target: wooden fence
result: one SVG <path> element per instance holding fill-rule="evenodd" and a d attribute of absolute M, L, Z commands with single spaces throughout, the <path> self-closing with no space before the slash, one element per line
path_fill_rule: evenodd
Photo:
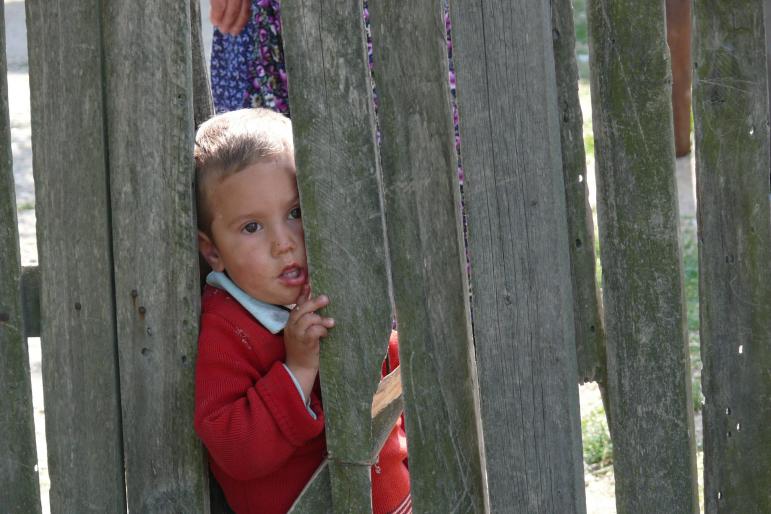
<path fill-rule="evenodd" d="M 404 406 L 415 512 L 585 512 L 577 383 L 597 379 L 607 393 L 613 440 L 618 513 L 698 512 L 695 443 L 678 228 L 669 73 L 663 2 L 591 0 L 588 7 L 599 229 L 603 275 L 602 302 L 595 279 L 594 232 L 588 203 L 570 0 L 450 4 L 465 176 L 463 199 L 457 184 L 442 1 L 369 2 L 379 109 L 373 107 L 360 0 L 296 0 L 282 6 L 299 181 L 314 288 L 330 295 L 337 327 L 323 345 L 321 367 L 329 456 L 293 512 L 366 512 L 370 501 L 369 469 L 387 426 Z M 42 0 L 27 0 L 39 268 L 21 271 L 16 226 L 5 73 L 0 83 L 0 389 L 0 511 L 14 513 L 40 513 L 26 337 L 41 335 L 52 513 L 220 511 L 222 500 L 210 498 L 204 453 L 192 430 L 193 380 L 199 302 L 194 226 L 192 144 L 194 125 L 211 111 L 199 44 L 198 2 L 77 2 L 61 10 Z M 771 219 L 769 215 L 769 122 L 762 1 L 694 1 L 694 108 L 697 166 L 706 513 L 771 512 Z M 393 316 L 398 319 L 402 365 L 399 373 L 380 383 L 379 370 Z M 469 224 L 465 245 L 462 204 Z"/>

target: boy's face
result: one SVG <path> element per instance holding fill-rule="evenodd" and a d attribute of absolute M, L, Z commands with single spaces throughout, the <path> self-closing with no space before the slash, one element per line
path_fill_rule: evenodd
<path fill-rule="evenodd" d="M 306 256 L 293 156 L 287 153 L 272 156 L 231 175 L 210 187 L 207 198 L 212 219 L 211 238 L 199 231 L 199 247 L 203 255 L 215 271 L 225 271 L 240 288 L 256 299 L 272 304 L 287 305 L 294 303 L 307 280 Z"/>

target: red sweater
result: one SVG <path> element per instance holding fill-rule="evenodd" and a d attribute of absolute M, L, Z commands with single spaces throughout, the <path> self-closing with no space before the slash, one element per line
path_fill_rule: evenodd
<path fill-rule="evenodd" d="M 326 455 L 323 412 L 318 379 L 309 400 L 311 408 L 318 417 L 314 420 L 309 414 L 294 383 L 284 367 L 285 351 L 282 334 L 271 334 L 225 291 L 207 285 L 202 298 L 201 328 L 196 368 L 195 429 L 209 452 L 211 468 L 232 509 L 239 514 L 285 514 Z M 405 508 L 409 493 L 406 440 L 400 420 L 389 436 L 372 471 L 373 514 L 385 514 Z M 393 368 L 398 364 L 398 347 L 394 336 L 389 345 L 389 357 Z"/>

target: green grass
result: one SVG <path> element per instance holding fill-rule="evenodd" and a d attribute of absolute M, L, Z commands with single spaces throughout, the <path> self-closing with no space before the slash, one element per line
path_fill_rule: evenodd
<path fill-rule="evenodd" d="M 687 317 L 688 341 L 692 378 L 693 403 L 694 411 L 700 411 L 702 407 L 701 374 L 702 366 L 700 355 L 699 320 L 699 278 L 697 232 L 695 219 L 691 217 L 683 217 L 680 224 L 681 228 L 683 267 Z"/>
<path fill-rule="evenodd" d="M 583 457 L 586 464 L 594 468 L 601 468 L 612 464 L 613 460 L 612 442 L 611 441 L 604 410 L 601 405 L 583 416 L 581 421 L 583 445 Z"/>

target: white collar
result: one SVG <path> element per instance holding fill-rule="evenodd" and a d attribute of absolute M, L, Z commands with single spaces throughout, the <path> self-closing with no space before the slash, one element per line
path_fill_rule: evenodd
<path fill-rule="evenodd" d="M 257 300 L 241 289 L 224 273 L 213 271 L 208 274 L 206 280 L 207 284 L 226 291 L 258 321 L 273 334 L 276 334 L 284 329 L 287 323 L 290 313 L 286 308 Z"/>

